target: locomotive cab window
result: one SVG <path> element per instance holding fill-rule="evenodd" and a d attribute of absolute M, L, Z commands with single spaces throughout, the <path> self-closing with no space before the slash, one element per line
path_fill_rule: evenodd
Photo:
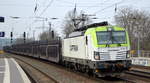
<path fill-rule="evenodd" d="M 102 44 L 123 44 L 127 43 L 126 39 L 126 35 L 125 31 L 104 31 L 100 32 L 101 31 L 97 32 L 96 31 L 97 40 L 99 45 Z"/>

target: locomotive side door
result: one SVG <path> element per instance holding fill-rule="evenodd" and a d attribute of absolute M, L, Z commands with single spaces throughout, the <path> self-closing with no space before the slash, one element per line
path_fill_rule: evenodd
<path fill-rule="evenodd" d="M 86 57 L 87 59 L 91 59 L 92 57 L 91 58 L 92 52 L 91 47 L 92 49 L 92 44 L 91 35 L 87 35 L 85 40 L 86 42 Z"/>

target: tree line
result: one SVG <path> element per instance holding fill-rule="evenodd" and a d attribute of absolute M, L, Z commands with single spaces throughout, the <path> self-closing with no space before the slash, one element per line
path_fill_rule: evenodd
<path fill-rule="evenodd" d="M 150 41 L 149 43 L 150 39 L 150 14 L 148 12 L 135 9 L 129 8 L 122 8 L 122 10 L 121 8 L 115 17 L 115 20 L 116 24 L 120 26 L 125 28 L 128 31 L 131 42 L 131 48 L 135 50 L 138 50 L 138 40 L 139 42 L 140 50 L 149 50 L 150 48 Z"/>

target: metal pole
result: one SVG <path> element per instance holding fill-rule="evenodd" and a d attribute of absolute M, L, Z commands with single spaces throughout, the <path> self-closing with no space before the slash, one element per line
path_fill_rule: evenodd
<path fill-rule="evenodd" d="M 0 45 L 1 43 L 0 48 L 3 48 L 2 47 L 2 39 L 0 37 Z M 0 50 L 1 50 L 2 49 L 0 49 Z"/>
<path fill-rule="evenodd" d="M 85 14 L 82 14 L 82 19 L 81 17 L 82 23 L 82 28 L 85 24 Z"/>
<path fill-rule="evenodd" d="M 139 58 L 140 56 L 140 40 L 139 39 L 140 39 L 138 35 L 138 56 Z"/>
<path fill-rule="evenodd" d="M 49 22 L 49 33 L 51 30 L 51 22 Z"/>
<path fill-rule="evenodd" d="M 33 30 L 33 38 L 35 41 L 35 30 Z"/>
<path fill-rule="evenodd" d="M 44 27 L 45 22 L 44 24 L 44 18 L 43 21 L 43 31 L 44 33 L 44 29 L 45 25 Z"/>
<path fill-rule="evenodd" d="M 11 42 L 11 46 L 13 42 L 13 32 L 10 32 Z"/>
<path fill-rule="evenodd" d="M 50 36 L 51 30 L 51 22 L 49 22 L 49 38 L 52 38 L 51 34 Z"/>
<path fill-rule="evenodd" d="M 24 32 L 23 35 L 24 39 L 24 43 L 26 43 L 26 32 Z"/>

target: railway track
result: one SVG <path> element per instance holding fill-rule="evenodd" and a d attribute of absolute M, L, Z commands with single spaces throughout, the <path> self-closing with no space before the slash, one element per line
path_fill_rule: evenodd
<path fill-rule="evenodd" d="M 147 78 L 149 79 L 150 77 L 150 72 L 147 72 L 135 70 L 131 70 L 130 72 L 125 72 L 128 74 L 130 74 L 142 77 Z"/>
<path fill-rule="evenodd" d="M 22 68 L 23 67 L 23 70 L 25 68 L 25 71 L 30 71 L 28 68 L 27 70 L 25 65 L 24 67 L 24 65 L 22 66 L 22 63 L 24 64 L 25 62 L 25 64 L 30 65 L 37 69 L 41 71 L 45 74 L 47 74 L 44 76 L 47 76 L 48 78 L 48 76 L 52 78 L 51 80 L 54 82 L 44 82 L 47 83 L 83 83 L 81 82 L 86 83 L 106 83 L 106 81 L 98 80 L 93 79 L 82 76 L 79 76 L 78 73 L 70 72 L 68 71 L 70 70 L 65 70 L 62 68 L 61 67 L 57 68 L 59 66 L 55 67 L 53 66 L 55 66 L 53 63 L 51 67 L 51 63 L 50 63 L 47 61 L 39 60 L 32 58 L 20 56 L 16 56 L 17 55 L 13 56 L 10 56 L 16 59 L 19 63 L 19 64 L 21 63 Z M 43 82 L 35 82 L 38 83 L 45 83 Z M 58 72 L 53 72 L 56 70 Z M 42 78 L 46 79 L 43 77 L 42 77 Z M 32 77 L 34 76 L 29 76 Z M 32 65 L 31 63 L 32 61 Z"/>
<path fill-rule="evenodd" d="M 133 70 L 133 69 L 130 71 L 124 73 L 126 74 L 122 77 L 120 78 L 126 80 L 127 80 L 133 83 L 149 83 L 150 81 L 150 73 L 148 72 L 141 71 L 137 70 Z"/>
<path fill-rule="evenodd" d="M 34 68 L 35 70 L 32 71 L 38 70 L 36 71 L 38 71 L 45 76 L 42 77 L 45 78 L 45 77 L 48 78 L 44 80 L 47 80 L 48 79 L 52 81 L 51 83 L 53 82 L 54 83 L 61 83 L 62 80 L 63 79 L 64 79 L 63 82 L 64 81 L 65 83 L 69 83 L 71 82 L 69 80 L 76 78 L 77 77 L 79 78 L 75 79 L 79 81 L 71 80 L 74 81 L 70 83 L 73 83 L 77 83 L 75 82 L 81 83 L 79 82 L 88 83 L 137 83 L 137 81 L 139 81 L 136 77 L 134 78 L 130 76 L 129 77 L 128 79 L 128 76 L 116 78 L 111 77 L 105 78 L 96 78 L 90 77 L 86 74 L 81 73 L 70 70 L 67 68 L 61 67 L 63 66 L 58 66 L 56 65 L 58 64 L 54 64 L 47 61 L 35 59 L 35 58 L 28 57 L 22 58 L 25 56 L 18 56 L 14 55 L 16 56 L 10 56 L 16 59 L 19 63 L 19 64 L 23 65 L 21 64 L 27 64 L 25 65 L 22 66 L 22 67 L 27 69 L 24 69 L 26 72 L 30 74 L 29 72 L 30 70 L 31 69 L 27 68 L 27 65 L 28 65 Z M 63 69 L 58 71 L 60 71 L 64 70 L 68 72 L 72 72 L 69 74 L 65 72 L 64 72 L 61 74 L 67 75 L 67 77 L 65 75 L 65 78 L 67 78 L 69 76 L 70 77 L 72 78 L 66 79 L 65 79 L 64 78 L 60 79 L 59 80 L 56 76 L 52 76 L 51 78 L 51 76 L 48 72 L 48 67 L 46 72 L 44 69 L 46 69 L 46 66 L 47 65 L 57 66 L 60 70 L 61 69 Z M 37 61 L 36 60 L 40 63 L 42 63 L 46 64 L 45 66 L 45 68 L 41 68 L 36 65 L 36 66 L 34 65 L 33 67 L 33 64 L 37 64 L 33 62 Z M 39 81 L 41 82 L 35 82 L 38 83 L 45 83 L 43 82 Z M 75 73 L 77 75 L 75 75 L 71 73 Z M 141 82 L 146 83 L 148 82 L 144 82 L 143 81 Z M 134 79 L 129 79 L 131 78 L 132 78 Z M 27 58 L 29 59 L 24 59 Z M 32 77 L 34 76 L 29 76 Z M 78 79 L 81 78 L 83 79 Z M 32 60 L 32 64 L 31 63 Z M 68 80 L 67 82 L 66 80 L 67 80 Z M 46 83 L 48 83 L 47 81 Z M 56 69 L 57 71 L 57 68 Z"/>
<path fill-rule="evenodd" d="M 33 83 L 50 83 L 48 82 L 53 83 L 57 83 L 59 82 L 55 80 L 55 79 L 48 75 L 46 73 L 34 66 L 29 63 L 28 62 L 16 57 L 12 57 L 15 58 L 15 61 L 16 59 L 18 63 L 19 61 L 19 63 L 23 69 L 27 74 L 30 78 L 30 79 L 32 82 Z M 6 56 L 4 57 L 11 58 L 10 56 Z M 41 77 L 45 79 L 40 79 Z"/>

